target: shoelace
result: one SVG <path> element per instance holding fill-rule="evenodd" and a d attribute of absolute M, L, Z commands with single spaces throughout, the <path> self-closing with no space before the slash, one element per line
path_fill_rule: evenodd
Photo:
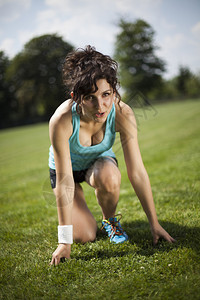
<path fill-rule="evenodd" d="M 114 233 L 110 236 L 113 236 L 113 234 L 120 235 L 123 235 L 123 230 L 119 224 L 120 219 L 121 221 L 122 215 L 120 214 L 118 214 L 114 216 L 114 218 L 120 216 L 118 220 L 117 221 L 113 220 L 114 221 L 102 220 L 106 223 L 102 226 L 101 230 L 107 225 L 105 224 L 111 225 L 112 231 Z"/>

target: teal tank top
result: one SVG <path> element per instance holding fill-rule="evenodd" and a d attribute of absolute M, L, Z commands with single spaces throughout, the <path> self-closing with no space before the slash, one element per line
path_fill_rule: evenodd
<path fill-rule="evenodd" d="M 87 169 L 99 158 L 105 156 L 115 157 L 115 153 L 111 150 L 115 140 L 115 134 L 116 136 L 115 129 L 115 107 L 114 102 L 110 112 L 107 118 L 106 123 L 106 127 L 104 137 L 101 143 L 87 147 L 85 147 L 80 144 L 79 137 L 80 121 L 80 117 L 76 110 L 76 102 L 72 106 L 72 117 L 73 131 L 72 135 L 69 140 L 70 151 L 72 166 L 73 171 L 78 171 Z M 55 169 L 55 164 L 54 159 L 53 148 L 51 144 L 49 151 L 49 166 L 51 169 Z"/>

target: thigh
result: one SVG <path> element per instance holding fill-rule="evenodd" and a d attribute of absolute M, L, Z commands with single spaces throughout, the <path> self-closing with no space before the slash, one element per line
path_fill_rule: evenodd
<path fill-rule="evenodd" d="M 118 166 L 117 162 L 113 157 L 109 157 L 105 156 L 107 157 L 102 157 L 98 159 L 97 160 L 90 169 L 89 168 L 87 172 L 85 178 L 87 183 L 91 186 L 95 188 L 97 188 L 98 183 L 101 182 L 105 182 L 114 180 L 120 184 L 121 180 L 121 175 Z"/>

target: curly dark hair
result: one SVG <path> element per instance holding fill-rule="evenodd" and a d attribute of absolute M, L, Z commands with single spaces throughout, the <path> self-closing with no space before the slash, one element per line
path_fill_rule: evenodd
<path fill-rule="evenodd" d="M 89 45 L 84 49 L 78 48 L 78 49 L 68 54 L 65 59 L 63 66 L 63 82 L 65 86 L 73 92 L 73 100 L 79 104 L 81 101 L 81 95 L 85 96 L 91 93 L 95 93 L 98 89 L 96 84 L 97 80 L 102 79 L 106 79 L 112 88 L 114 93 L 115 93 L 119 104 L 121 97 L 118 91 L 119 87 L 119 82 L 117 78 L 117 72 L 118 66 L 117 62 L 112 59 L 109 55 L 104 55 L 96 50 L 95 48 Z"/>

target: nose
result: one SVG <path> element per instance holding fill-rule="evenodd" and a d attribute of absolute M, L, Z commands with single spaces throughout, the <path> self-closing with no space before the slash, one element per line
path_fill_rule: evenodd
<path fill-rule="evenodd" d="M 96 100 L 96 106 L 98 109 L 98 110 L 102 111 L 101 110 L 103 106 L 103 99 L 100 97 L 99 96 Z"/>

